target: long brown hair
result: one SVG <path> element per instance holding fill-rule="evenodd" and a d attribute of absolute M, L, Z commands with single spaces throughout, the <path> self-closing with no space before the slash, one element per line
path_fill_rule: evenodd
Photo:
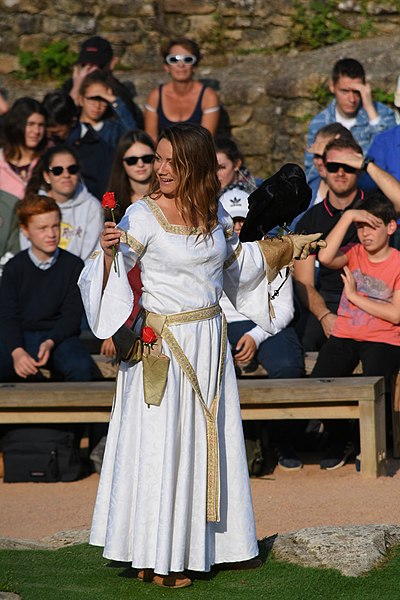
<path fill-rule="evenodd" d="M 46 120 L 46 113 L 42 105 L 35 99 L 28 97 L 21 97 L 14 102 L 4 119 L 4 124 L 0 142 L 3 148 L 4 155 L 7 161 L 15 160 L 19 160 L 21 156 L 21 149 L 26 146 L 25 136 L 27 121 L 32 114 L 41 114 Z M 47 143 L 46 132 L 35 149 L 35 154 L 39 156 L 46 147 Z"/>
<path fill-rule="evenodd" d="M 208 130 L 199 125 L 179 123 L 164 131 L 160 136 L 160 140 L 164 138 L 170 142 L 173 150 L 172 157 L 172 166 L 179 179 L 175 196 L 176 205 L 185 222 L 199 228 L 204 237 L 211 234 L 218 222 L 218 196 L 220 184 L 217 174 L 218 168 L 215 146 L 211 135 Z M 161 196 L 159 181 L 155 179 L 150 190 L 150 195 L 157 197 Z"/>
<path fill-rule="evenodd" d="M 154 154 L 155 150 L 155 143 L 151 137 L 141 130 L 126 132 L 120 139 L 116 148 L 110 178 L 108 184 L 107 189 L 114 192 L 117 203 L 115 214 L 118 219 L 122 218 L 126 210 L 131 204 L 131 195 L 132 193 L 131 184 L 123 165 L 123 157 L 126 152 L 134 143 L 138 142 L 149 147 Z"/>

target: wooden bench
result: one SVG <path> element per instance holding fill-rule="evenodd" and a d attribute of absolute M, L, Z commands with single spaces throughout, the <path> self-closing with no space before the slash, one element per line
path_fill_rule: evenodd
<path fill-rule="evenodd" d="M 392 400 L 392 422 L 393 444 L 393 457 L 400 458 L 400 370 L 394 377 L 392 383 L 392 392 L 391 396 Z M 259 364 L 256 370 L 247 371 L 246 369 L 239 369 L 239 378 L 266 378 L 268 375 L 267 371 Z M 305 375 L 308 376 L 310 375 L 316 362 L 318 356 L 318 352 L 305 352 L 304 358 L 305 366 Z M 352 373 L 355 375 L 362 374 L 362 366 L 360 362 Z"/>
<path fill-rule="evenodd" d="M 393 455 L 396 459 L 400 457 L 400 369 L 399 372 L 393 377 L 391 394 L 392 402 L 392 421 L 393 443 Z M 305 367 L 306 375 L 310 375 L 318 356 L 318 352 L 305 352 Z M 362 366 L 360 362 L 352 373 L 356 374 L 362 374 Z"/>
<path fill-rule="evenodd" d="M 384 379 L 379 377 L 352 377 L 319 380 L 307 378 L 299 379 L 238 379 L 242 416 L 244 420 L 271 419 L 304 419 L 353 418 L 360 420 L 361 452 L 361 471 L 363 475 L 377 476 L 385 474 L 386 460 L 385 413 L 384 394 Z M 82 382 L 59 382 L 0 384 L 0 424 L 51 423 L 81 423 L 108 422 L 116 383 L 112 381 Z"/>
<path fill-rule="evenodd" d="M 358 419 L 360 427 L 361 471 L 363 475 L 378 476 L 386 473 L 386 438 L 385 415 L 384 381 L 382 377 L 348 377 L 317 379 L 306 378 L 298 379 L 238 379 L 242 416 L 243 420 L 300 419 Z"/>

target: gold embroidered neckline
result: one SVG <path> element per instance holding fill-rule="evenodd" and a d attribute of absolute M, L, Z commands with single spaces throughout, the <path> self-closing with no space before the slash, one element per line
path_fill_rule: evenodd
<path fill-rule="evenodd" d="M 142 198 L 149 208 L 159 224 L 166 232 L 176 234 L 185 235 L 200 234 L 200 229 L 196 227 L 181 225 L 174 225 L 169 223 L 165 215 L 162 210 L 155 201 L 148 196 Z"/>

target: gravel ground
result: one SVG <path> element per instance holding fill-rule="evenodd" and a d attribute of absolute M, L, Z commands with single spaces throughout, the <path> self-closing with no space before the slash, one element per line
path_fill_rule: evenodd
<path fill-rule="evenodd" d="M 322 471 L 317 464 L 306 464 L 301 471 L 290 473 L 277 469 L 271 474 L 251 481 L 258 537 L 293 531 L 306 527 L 328 525 L 361 524 L 400 524 L 399 500 L 400 494 L 400 460 L 391 460 L 389 464 L 389 475 L 378 479 L 364 478 L 355 469 L 354 463 L 335 471 Z M 98 483 L 98 475 L 94 474 L 78 482 L 47 484 L 32 483 L 6 484 L 0 479 L 0 536 L 17 539 L 38 540 L 62 531 L 89 529 Z"/>

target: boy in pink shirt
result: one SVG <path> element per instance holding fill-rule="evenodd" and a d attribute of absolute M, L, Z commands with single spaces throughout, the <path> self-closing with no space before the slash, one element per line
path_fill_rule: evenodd
<path fill-rule="evenodd" d="M 312 377 L 339 376 L 351 375 L 357 364 L 361 360 L 364 376 L 385 376 L 387 402 L 386 407 L 387 417 L 391 415 L 390 384 L 392 375 L 398 371 L 400 364 L 400 252 L 389 245 L 390 237 L 397 229 L 395 208 L 387 198 L 377 192 L 364 201 L 361 209 L 347 210 L 326 238 L 327 247 L 320 250 L 319 260 L 331 269 L 343 269 L 342 277 L 344 286 L 338 311 L 338 316 L 331 335 L 320 351 L 317 362 L 312 373 Z M 342 466 L 346 460 L 343 422 L 330 422 L 329 430 L 334 444 L 321 462 L 321 468 L 333 469 Z M 352 222 L 356 225 L 359 243 L 351 246 L 341 247 L 345 235 Z"/>

